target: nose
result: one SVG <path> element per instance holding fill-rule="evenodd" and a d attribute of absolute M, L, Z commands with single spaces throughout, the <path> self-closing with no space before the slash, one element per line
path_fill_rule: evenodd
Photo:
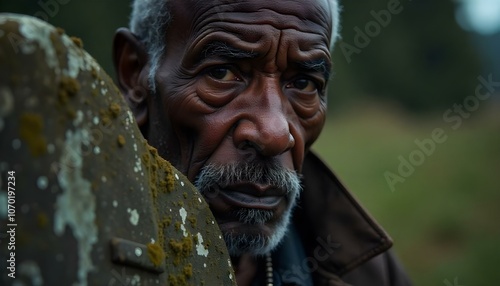
<path fill-rule="evenodd" d="M 250 112 L 238 121 L 233 131 L 233 140 L 235 145 L 238 149 L 253 152 L 255 151 L 262 156 L 270 157 L 279 155 L 286 152 L 295 146 L 295 139 L 291 133 L 289 125 L 285 112 L 281 107 L 283 105 L 275 100 L 274 106 L 267 101 L 267 104 L 259 104 L 255 106 L 254 112 Z"/>

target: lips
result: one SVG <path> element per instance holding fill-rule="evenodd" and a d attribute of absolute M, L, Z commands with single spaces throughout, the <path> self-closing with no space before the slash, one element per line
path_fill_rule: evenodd
<path fill-rule="evenodd" d="M 261 196 L 259 197 L 240 192 L 234 191 L 221 191 L 219 195 L 229 204 L 245 208 L 272 209 L 276 208 L 282 200 L 284 198 L 281 196 Z"/>
<path fill-rule="evenodd" d="M 265 209 L 269 210 L 274 209 L 280 204 L 286 195 L 286 191 L 270 186 L 265 186 L 257 184 L 252 184 L 244 183 L 242 184 L 237 184 L 218 189 L 218 195 L 226 204 L 243 208 L 250 208 Z"/>

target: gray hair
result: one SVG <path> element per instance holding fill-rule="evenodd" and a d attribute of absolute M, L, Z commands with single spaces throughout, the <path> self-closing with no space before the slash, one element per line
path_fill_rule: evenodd
<path fill-rule="evenodd" d="M 153 93 L 156 90 L 155 75 L 166 47 L 165 40 L 165 31 L 171 19 L 171 15 L 168 7 L 167 2 L 172 0 L 133 0 L 131 17 L 129 25 L 132 32 L 139 37 L 146 46 L 149 57 L 150 68 L 148 78 L 150 88 Z M 332 12 L 332 32 L 331 37 L 330 50 L 333 50 L 334 45 L 339 36 L 339 25 L 340 9 L 338 4 L 338 0 L 327 0 L 330 4 Z"/>

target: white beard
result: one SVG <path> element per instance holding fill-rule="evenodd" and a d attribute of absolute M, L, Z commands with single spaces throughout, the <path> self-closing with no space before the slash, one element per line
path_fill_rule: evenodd
<path fill-rule="evenodd" d="M 223 187 L 241 182 L 245 182 L 275 186 L 282 189 L 287 190 L 288 206 L 280 218 L 276 220 L 274 212 L 269 210 L 253 209 L 241 208 L 235 211 L 235 216 L 241 224 L 256 225 L 263 224 L 273 219 L 272 234 L 267 236 L 262 234 L 246 233 L 223 232 L 226 245 L 231 256 L 239 256 L 243 254 L 248 253 L 255 255 L 264 255 L 277 247 L 282 240 L 286 233 L 291 219 L 292 211 L 300 194 L 301 189 L 300 180 L 300 176 L 295 172 L 284 168 L 277 164 L 259 164 L 235 164 L 219 166 L 212 165 L 208 165 L 204 167 L 195 181 L 195 185 L 198 189 L 205 197 L 212 198 L 218 195 L 219 187 Z"/>

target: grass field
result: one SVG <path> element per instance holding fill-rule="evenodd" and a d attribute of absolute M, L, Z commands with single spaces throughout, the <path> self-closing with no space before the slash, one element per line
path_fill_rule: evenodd
<path fill-rule="evenodd" d="M 354 113 L 335 114 L 326 125 L 323 134 L 313 147 L 328 163 L 347 186 L 393 237 L 396 251 L 417 286 L 442 285 L 449 286 L 500 285 L 500 110 L 497 105 L 496 110 L 486 112 L 483 108 L 477 111 L 456 130 L 451 129 L 452 124 L 444 122 L 441 114 L 418 119 L 390 109 L 360 108 Z M 444 143 L 437 143 L 434 151 L 406 178 L 402 177 L 405 181 L 395 183 L 393 192 L 383 175 L 387 171 L 398 175 L 399 155 L 409 160 L 410 153 L 419 148 L 413 141 L 431 138 L 431 132 L 436 128 L 442 128 L 447 138 Z"/>

